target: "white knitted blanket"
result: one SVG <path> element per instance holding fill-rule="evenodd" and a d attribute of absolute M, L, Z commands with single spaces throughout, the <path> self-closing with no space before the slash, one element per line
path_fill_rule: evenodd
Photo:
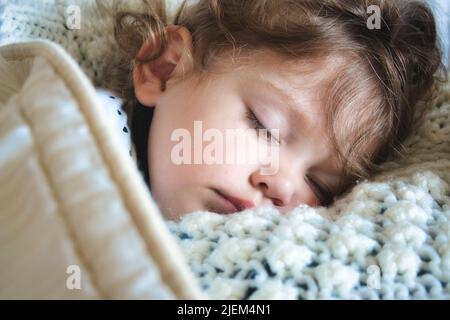
<path fill-rule="evenodd" d="M 429 111 L 423 119 L 418 119 L 414 133 L 406 142 L 406 151 L 403 157 L 384 164 L 384 172 L 372 180 L 359 183 L 350 194 L 329 208 L 313 209 L 302 205 L 285 216 L 268 207 L 225 216 L 206 212 L 198 212 L 187 216 L 179 223 L 170 222 L 169 227 L 178 238 L 181 247 L 206 293 L 212 298 L 261 299 L 271 298 L 292 299 L 337 298 L 364 299 L 450 299 L 450 85 L 446 84 L 437 100 L 430 103 Z M 111 50 L 112 21 L 98 18 L 91 8 L 92 1 L 64 1 L 0 0 L 0 44 L 41 37 L 58 42 L 75 58 L 86 73 L 97 84 L 104 83 L 101 72 L 106 61 L 102 59 L 104 50 Z M 65 12 L 69 4 L 78 3 L 81 7 L 81 30 L 67 29 Z"/>

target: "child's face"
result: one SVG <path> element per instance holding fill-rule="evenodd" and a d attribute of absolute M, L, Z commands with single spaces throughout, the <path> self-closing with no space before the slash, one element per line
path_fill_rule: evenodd
<path fill-rule="evenodd" d="M 181 80 L 171 83 L 157 99 L 149 136 L 148 163 L 152 193 L 164 214 L 172 220 L 192 211 L 205 210 L 221 213 L 228 213 L 255 206 L 275 205 L 282 213 L 300 204 L 316 206 L 327 196 L 321 189 L 327 188 L 336 194 L 342 169 L 338 163 L 336 153 L 327 136 L 322 93 L 327 82 L 336 68 L 336 61 L 328 61 L 307 65 L 309 72 L 285 73 L 280 66 L 286 65 L 280 57 L 267 53 L 254 54 L 245 65 L 234 63 L 232 57 L 220 57 L 220 63 L 212 68 L 217 71 L 201 79 L 194 73 Z M 194 164 L 194 154 L 201 145 L 195 146 L 194 141 L 200 139 L 194 131 L 194 121 L 201 121 L 202 133 L 211 128 L 215 128 L 225 136 L 225 129 L 248 129 L 254 127 L 247 115 L 250 108 L 263 126 L 269 129 L 279 129 L 281 143 L 277 152 L 277 172 L 273 174 L 261 174 L 262 164 L 257 162 L 241 163 L 207 164 L 202 159 L 201 164 Z M 190 134 L 192 146 L 191 153 L 192 164 L 175 164 L 173 152 L 182 139 L 170 139 L 177 129 L 186 129 Z M 268 142 L 253 136 L 245 146 L 245 150 L 235 147 L 235 152 L 256 152 L 261 145 Z M 241 199 L 242 201 L 231 200 L 234 206 L 221 195 Z M 201 155 L 210 142 L 204 141 Z M 287 96 L 294 97 L 292 102 Z"/>

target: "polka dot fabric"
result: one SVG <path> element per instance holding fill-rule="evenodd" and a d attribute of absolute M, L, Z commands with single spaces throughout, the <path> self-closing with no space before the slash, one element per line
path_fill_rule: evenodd
<path fill-rule="evenodd" d="M 232 215 L 220 215 L 208 212 L 198 212 L 185 216 L 181 221 L 167 223 L 179 242 L 191 267 L 205 292 L 212 298 L 227 299 L 443 299 L 450 299 L 450 87 L 445 83 L 437 100 L 428 102 L 428 112 L 416 122 L 414 133 L 406 142 L 404 155 L 385 163 L 381 174 L 368 181 L 361 181 L 352 191 L 329 208 L 312 208 L 301 206 L 286 215 L 281 215 L 269 206 Z M 58 42 L 75 58 L 86 73 L 97 84 L 106 83 L 100 72 L 109 61 L 104 61 L 104 52 L 116 50 L 111 46 L 112 22 L 97 16 L 92 1 L 72 0 L 69 4 L 79 4 L 82 10 L 82 29 L 69 31 L 65 26 L 64 11 L 70 1 L 0 0 L 0 42 L 4 43 L 39 37 L 43 37 Z"/>
<path fill-rule="evenodd" d="M 122 100 L 116 95 L 112 92 L 104 89 L 98 89 L 97 94 L 102 103 L 103 108 L 105 113 L 114 129 L 114 131 L 117 135 L 117 137 L 121 144 L 123 150 L 131 156 L 134 154 L 132 147 L 130 132 L 127 123 L 127 117 L 126 113 L 122 109 Z"/>

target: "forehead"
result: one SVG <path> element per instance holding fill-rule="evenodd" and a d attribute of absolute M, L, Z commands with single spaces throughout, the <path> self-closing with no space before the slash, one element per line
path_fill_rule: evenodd
<path fill-rule="evenodd" d="M 311 85 L 317 85 L 332 80 L 336 75 L 337 70 L 343 67 L 352 61 L 351 57 L 336 53 L 323 56 L 299 58 L 301 57 L 291 57 L 283 56 L 270 50 L 254 50 L 250 51 L 245 51 L 237 53 L 225 53 L 217 58 L 217 66 L 225 71 L 232 71 L 259 72 L 263 75 L 268 75 L 277 76 L 281 78 L 289 78 L 290 81 L 301 82 L 302 88 L 305 84 L 302 80 L 307 79 Z M 291 86 L 295 86 L 294 82 Z"/>
<path fill-rule="evenodd" d="M 253 54 L 244 54 L 237 56 L 235 55 L 223 58 L 220 69 L 235 75 L 238 80 L 246 81 L 245 85 L 260 85 L 262 89 L 276 90 L 283 93 L 293 104 L 300 105 L 307 103 L 311 107 L 309 112 L 326 112 L 325 105 L 327 101 L 328 88 L 332 87 L 335 82 L 341 69 L 345 66 L 348 59 L 338 55 L 323 57 L 318 57 L 314 59 L 286 58 L 270 51 L 258 51 Z M 314 109 L 310 104 L 314 104 Z"/>
<path fill-rule="evenodd" d="M 260 54 L 253 57 L 251 61 L 243 60 L 233 72 L 237 80 L 242 82 L 245 87 L 255 87 L 264 94 L 268 92 L 275 93 L 278 97 L 282 97 L 287 106 L 294 111 L 303 111 L 302 117 L 307 117 L 310 130 L 311 129 L 323 128 L 327 126 L 327 117 L 331 110 L 329 110 L 330 89 L 336 85 L 340 70 L 345 66 L 345 59 L 338 56 L 323 58 L 318 58 L 315 60 L 296 59 L 286 60 L 274 54 Z M 351 116 L 350 112 L 345 116 Z"/>

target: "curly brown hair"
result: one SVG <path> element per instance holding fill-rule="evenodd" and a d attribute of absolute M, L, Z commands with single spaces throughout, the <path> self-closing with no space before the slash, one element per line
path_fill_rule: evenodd
<path fill-rule="evenodd" d="M 326 93 L 327 117 L 329 133 L 348 175 L 355 177 L 368 177 L 376 168 L 379 163 L 402 148 L 402 142 L 412 130 L 414 117 L 421 111 L 419 102 L 433 98 L 438 80 L 442 80 L 445 73 L 435 19 L 429 6 L 424 1 L 396 0 L 199 0 L 194 3 L 184 2 L 174 19 L 173 24 L 186 27 L 192 34 L 194 71 L 206 71 L 213 59 L 226 51 L 235 50 L 250 52 L 263 49 L 270 50 L 289 60 L 325 58 L 337 52 L 352 61 L 336 71 L 336 77 L 330 81 Z M 158 58 L 165 49 L 167 37 L 165 28 L 168 24 L 164 1 L 142 0 L 143 10 L 135 11 L 116 9 L 115 14 L 115 39 L 121 50 L 122 61 L 115 70 L 119 75 L 111 87 L 129 101 L 135 101 L 133 86 L 130 75 L 134 64 L 142 62 L 136 60 L 136 54 L 146 40 L 156 48 L 146 61 Z M 381 14 L 381 29 L 368 29 L 367 22 L 371 15 L 366 8 L 372 5 L 378 6 Z M 362 151 L 369 141 L 377 141 L 376 147 L 369 151 Z M 341 121 L 350 110 L 355 116 L 353 122 Z M 344 132 L 352 132 L 353 141 L 348 141 L 348 136 Z"/>

